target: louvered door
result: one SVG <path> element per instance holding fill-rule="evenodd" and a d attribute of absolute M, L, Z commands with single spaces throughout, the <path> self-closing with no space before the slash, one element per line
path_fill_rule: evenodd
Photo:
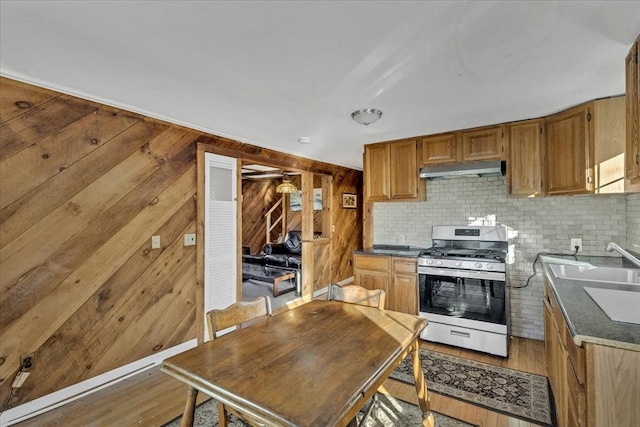
<path fill-rule="evenodd" d="M 237 289 L 237 270 L 236 266 L 237 254 L 236 222 L 237 206 L 237 181 L 236 177 L 237 159 L 217 155 L 210 153 L 205 153 L 205 222 L 204 227 L 205 233 L 204 250 L 205 275 L 204 282 L 205 290 L 204 297 L 205 313 L 212 309 L 225 308 L 236 301 Z"/>

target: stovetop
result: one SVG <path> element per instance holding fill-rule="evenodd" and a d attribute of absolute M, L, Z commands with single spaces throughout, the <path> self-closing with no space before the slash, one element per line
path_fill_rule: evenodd
<path fill-rule="evenodd" d="M 482 249 L 466 248 L 444 247 L 432 247 L 421 252 L 419 256 L 422 258 L 442 259 L 474 260 L 492 262 L 505 262 L 506 252 L 507 251 L 499 249 Z"/>

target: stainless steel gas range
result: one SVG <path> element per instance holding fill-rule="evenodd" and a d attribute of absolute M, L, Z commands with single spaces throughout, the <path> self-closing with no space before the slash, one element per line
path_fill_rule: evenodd
<path fill-rule="evenodd" d="M 429 324 L 420 337 L 429 341 L 439 342 L 507 357 L 508 353 L 508 332 L 509 306 L 505 259 L 508 249 L 506 228 L 502 226 L 434 226 L 432 232 L 433 246 L 421 252 L 418 259 L 420 314 L 428 319 Z"/>

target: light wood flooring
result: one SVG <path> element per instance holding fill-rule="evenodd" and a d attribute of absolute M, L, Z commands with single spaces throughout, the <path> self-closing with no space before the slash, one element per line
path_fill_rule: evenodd
<path fill-rule="evenodd" d="M 187 386 L 163 373 L 157 367 L 134 377 L 19 424 L 19 426 L 160 426 L 181 414 L 186 396 Z M 510 354 L 508 359 L 443 345 L 423 342 L 422 347 L 441 352 L 496 365 L 544 375 L 543 356 L 543 342 L 521 338 L 511 338 L 510 343 Z M 432 410 L 484 427 L 526 427 L 535 425 L 454 399 L 431 393 Z M 417 403 L 414 387 L 388 379 L 384 386 L 384 391 L 406 401 Z M 200 401 L 207 397 L 200 393 Z"/>

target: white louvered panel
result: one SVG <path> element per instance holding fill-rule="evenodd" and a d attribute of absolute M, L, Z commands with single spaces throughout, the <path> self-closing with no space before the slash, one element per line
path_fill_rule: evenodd
<path fill-rule="evenodd" d="M 205 153 L 205 160 L 205 255 L 205 312 L 215 308 L 224 308 L 236 301 L 236 252 L 236 203 L 235 199 L 236 189 L 236 159 Z"/>

